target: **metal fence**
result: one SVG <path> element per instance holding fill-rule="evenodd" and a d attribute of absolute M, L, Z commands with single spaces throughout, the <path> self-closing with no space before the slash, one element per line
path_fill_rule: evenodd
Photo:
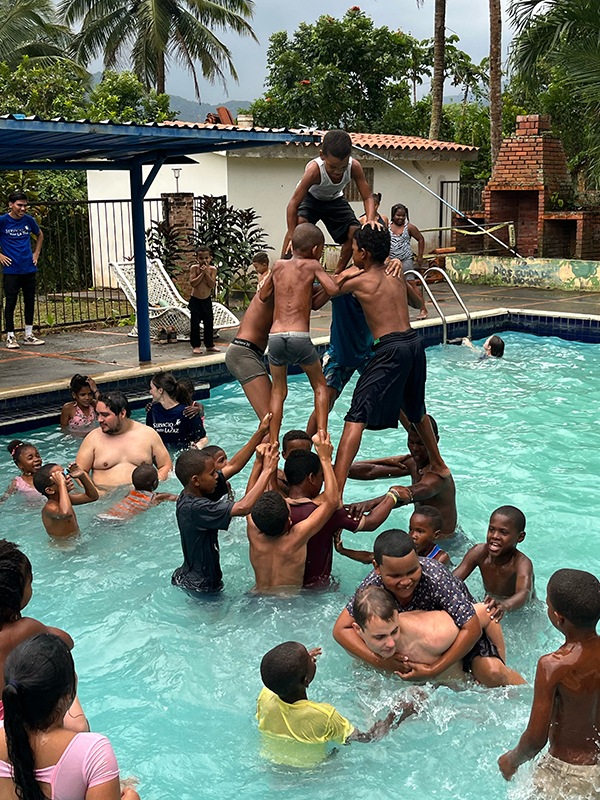
<path fill-rule="evenodd" d="M 486 185 L 484 181 L 441 181 L 440 195 L 442 199 L 464 213 L 474 212 L 483 210 L 483 192 Z M 448 228 L 452 226 L 452 211 L 444 202 L 440 202 L 439 215 L 439 228 Z M 450 246 L 451 238 L 451 230 L 439 230 L 439 247 L 445 247 Z"/>
<path fill-rule="evenodd" d="M 124 200 L 100 200 L 96 201 L 50 201 L 31 204 L 29 212 L 36 218 L 45 237 L 38 264 L 38 283 L 34 325 L 42 327 L 64 327 L 89 323 L 118 321 L 130 318 L 133 311 L 111 274 L 108 265 L 110 261 L 130 260 L 133 256 L 133 246 L 131 220 L 131 202 Z M 154 198 L 144 202 L 146 228 L 150 227 L 151 222 L 163 220 L 163 200 Z M 24 326 L 22 296 L 15 312 L 15 329 L 22 330 Z M 3 291 L 0 285 L 0 297 L 3 306 Z"/>

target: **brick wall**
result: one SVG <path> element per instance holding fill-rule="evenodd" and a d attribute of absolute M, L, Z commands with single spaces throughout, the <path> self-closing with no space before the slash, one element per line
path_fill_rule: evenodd
<path fill-rule="evenodd" d="M 165 206 L 165 219 L 171 226 L 178 225 L 186 229 L 194 229 L 194 193 L 162 193 L 161 197 Z M 178 265 L 183 272 L 176 277 L 175 284 L 185 300 L 189 299 L 191 292 L 191 287 L 189 283 L 189 266 L 193 263 L 195 256 L 194 252 L 189 252 L 182 258 L 178 260 Z"/>
<path fill-rule="evenodd" d="M 485 241 L 488 237 L 483 235 L 471 236 L 462 234 L 453 230 L 451 234 L 451 246 L 456 248 L 457 252 L 466 253 L 483 253 L 485 246 Z M 470 224 L 460 215 L 454 212 L 452 215 L 452 225 L 453 229 L 457 227 L 466 230 L 472 229 L 477 230 L 476 226 Z M 479 224 L 484 224 L 484 217 L 483 213 L 476 213 L 470 212 L 469 217 Z"/>

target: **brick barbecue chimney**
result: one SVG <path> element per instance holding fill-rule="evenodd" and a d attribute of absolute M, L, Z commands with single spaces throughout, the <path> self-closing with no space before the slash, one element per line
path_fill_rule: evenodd
<path fill-rule="evenodd" d="M 564 200 L 573 198 L 573 187 L 562 142 L 550 133 L 550 120 L 548 116 L 536 115 L 517 116 L 516 133 L 503 141 L 498 158 L 484 193 L 486 223 L 514 221 L 516 234 L 516 249 L 523 256 L 551 255 L 544 246 L 545 232 L 551 240 L 556 234 L 551 224 L 545 226 L 544 216 L 550 205 L 550 198 L 555 195 Z M 504 229 L 499 232 L 499 237 L 508 242 L 508 232 Z M 492 240 L 487 239 L 487 246 L 493 245 Z"/>

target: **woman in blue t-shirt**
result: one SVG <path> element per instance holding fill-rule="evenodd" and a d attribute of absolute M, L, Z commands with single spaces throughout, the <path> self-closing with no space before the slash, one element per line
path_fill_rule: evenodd
<path fill-rule="evenodd" d="M 192 398 L 186 380 L 177 380 L 172 373 L 164 372 L 158 372 L 152 378 L 150 384 L 150 392 L 153 402 L 147 411 L 146 424 L 151 427 L 158 433 L 165 445 L 178 447 L 190 445 L 201 448 L 208 442 L 202 420 L 199 414 L 189 418 L 184 413 L 186 406 L 192 405 Z"/>

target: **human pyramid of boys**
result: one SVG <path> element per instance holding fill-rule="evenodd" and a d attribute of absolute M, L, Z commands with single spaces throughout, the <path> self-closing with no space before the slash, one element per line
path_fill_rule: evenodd
<path fill-rule="evenodd" d="M 224 587 L 219 558 L 218 530 L 228 530 L 232 517 L 245 516 L 256 594 L 283 595 L 330 588 L 334 552 L 373 567 L 333 624 L 333 638 L 352 656 L 408 682 L 456 682 L 469 674 L 487 688 L 526 683 L 507 663 L 501 620 L 529 603 L 534 594 L 533 564 L 517 547 L 525 539 L 525 515 L 517 508 L 504 504 L 491 514 L 485 543 L 473 545 L 452 572 L 451 556 L 464 549 L 465 538 L 457 524 L 454 480 L 438 449 L 438 426 L 425 407 L 426 360 L 422 340 L 410 324 L 408 305 L 422 310 L 422 299 L 404 277 L 401 264 L 390 259 L 390 231 L 375 219 L 375 205 L 358 162 L 350 157 L 350 138 L 334 130 L 324 137 L 321 157 L 310 163 L 288 208 L 288 243 L 292 249 L 265 273 L 225 359 L 260 420 L 255 434 L 230 460 L 219 446 L 204 446 L 198 428 L 175 463 L 175 473 L 184 488 L 179 496 L 155 492 L 173 466 L 161 432 L 131 420 L 127 400 L 121 392 L 99 393 L 92 380 L 83 376 L 62 424 L 77 416 L 100 423 L 84 438 L 75 462 L 68 467 L 43 463 L 35 447 L 15 440 L 8 447 L 22 474 L 7 491 L 39 492 L 47 498 L 41 515 L 50 536 L 71 535 L 77 528 L 73 505 L 95 501 L 101 493 L 132 482 L 134 488 L 101 517 L 122 521 L 165 500 L 175 500 L 184 562 L 173 574 L 172 583 L 194 597 L 217 593 Z M 549 751 L 537 764 L 534 781 L 540 796 L 600 797 L 600 641 L 595 630 L 600 617 L 600 581 L 585 571 L 560 568 L 549 580 L 546 600 L 550 622 L 565 636 L 565 645 L 539 660 L 530 723 L 517 746 L 499 758 L 500 770 L 507 780 L 550 741 Z M 362 733 L 330 705 L 306 699 L 320 649 L 308 650 L 299 642 L 283 642 L 264 655 L 260 667 L 264 687 L 258 699 L 257 717 L 265 754 L 278 763 L 311 766 L 325 758 L 327 743 L 375 742 L 424 706 L 426 690 L 411 690 L 386 717 Z M 19 613 L 30 597 L 31 567 L 11 543 L 0 542 L 0 574 L 20 574 L 19 591 L 5 598 L 0 653 L 7 663 L 32 634 Z M 284 470 L 278 470 L 280 436 L 289 364 L 302 367 L 314 391 L 314 410 L 304 430 L 288 431 L 280 442 Z M 355 462 L 364 430 L 396 429 L 400 423 L 407 432 L 408 455 Z M 369 551 L 346 548 L 341 532 L 376 531 L 397 507 L 414 505 L 408 532 L 391 527 L 378 535 Z M 343 494 L 346 480 L 409 479 L 409 486 L 394 483 L 385 494 L 363 503 L 344 505 Z M 332 338 L 322 366 L 310 336 L 310 313 L 333 298 Z M 359 373 L 334 462 L 327 415 L 355 371 Z M 316 222 L 321 219 L 343 248 L 335 275 L 327 275 L 320 262 L 324 241 Z M 361 226 L 340 192 L 352 177 L 365 201 L 366 220 Z M 169 411 L 181 386 L 154 375 L 152 399 Z M 229 481 L 255 457 L 244 497 L 232 500 Z M 487 594 L 478 604 L 464 582 L 478 568 Z M 178 405 L 193 419 L 199 412 L 184 392 Z M 7 720 L 13 683 L 5 669 L 4 703 Z M 61 714 L 83 715 L 72 692 Z M 0 735 L 0 777 L 10 749 Z M 57 633 L 71 647 L 69 635 L 42 627 L 45 633 Z M 263 357 L 268 342 L 269 377 Z M 85 491 L 72 494 L 75 479 Z"/>

